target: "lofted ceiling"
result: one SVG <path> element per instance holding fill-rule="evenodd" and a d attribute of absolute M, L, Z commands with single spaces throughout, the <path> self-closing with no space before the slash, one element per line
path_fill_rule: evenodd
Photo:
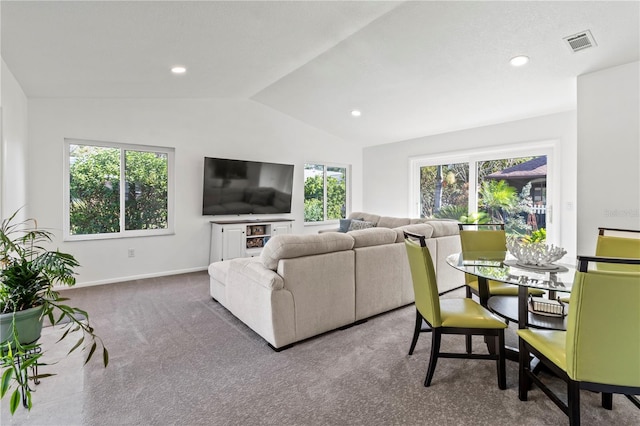
<path fill-rule="evenodd" d="M 362 147 L 573 109 L 576 105 L 576 76 L 640 59 L 640 2 L 636 1 L 547 1 L 254 1 L 0 1 L 2 58 L 30 98 L 228 98 L 253 100 Z M 574 53 L 563 38 L 590 29 L 597 46 Z M 531 60 L 525 67 L 510 67 L 509 58 L 526 54 Z M 187 66 L 186 74 L 174 75 L 168 70 L 175 65 Z M 363 115 L 354 119 L 349 113 L 357 108 Z"/>

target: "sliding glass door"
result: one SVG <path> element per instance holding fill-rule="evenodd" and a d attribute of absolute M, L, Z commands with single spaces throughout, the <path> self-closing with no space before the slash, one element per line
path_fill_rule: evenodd
<path fill-rule="evenodd" d="M 535 241 L 545 240 L 552 223 L 549 213 L 552 176 L 549 164 L 553 149 L 529 149 L 490 151 L 417 158 L 411 160 L 412 176 L 412 202 L 416 211 L 412 212 L 422 217 L 452 219 L 468 223 L 504 223 L 508 234 Z"/>

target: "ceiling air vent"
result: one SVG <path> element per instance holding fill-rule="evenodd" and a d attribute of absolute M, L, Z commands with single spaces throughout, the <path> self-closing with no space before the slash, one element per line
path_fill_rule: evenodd
<path fill-rule="evenodd" d="M 574 53 L 585 49 L 597 46 L 597 44 L 590 31 L 591 30 L 586 30 L 564 38 L 564 39 L 568 44 L 570 48 Z"/>

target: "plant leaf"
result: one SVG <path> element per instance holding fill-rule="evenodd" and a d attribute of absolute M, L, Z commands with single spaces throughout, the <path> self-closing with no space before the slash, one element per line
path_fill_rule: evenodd
<path fill-rule="evenodd" d="M 79 347 L 83 342 L 84 341 L 84 337 L 83 335 L 69 351 L 68 354 L 69 354 Z"/>
<path fill-rule="evenodd" d="M 19 388 L 16 388 L 12 394 L 10 401 L 10 411 L 12 415 L 14 414 L 20 402 L 20 395 Z"/>
<path fill-rule="evenodd" d="M 20 368 L 22 369 L 20 370 L 25 370 L 29 367 L 34 366 L 32 365 L 37 364 L 37 359 L 43 354 L 35 354 L 34 356 L 24 361 Z"/>
<path fill-rule="evenodd" d="M 103 359 L 104 367 L 107 367 L 109 360 L 109 355 L 107 350 L 104 346 L 103 348 Z"/>
<path fill-rule="evenodd" d="M 90 350 L 84 363 L 85 365 L 90 360 L 94 353 L 97 347 L 97 343 L 95 342 L 93 342 L 93 343 Z"/>
<path fill-rule="evenodd" d="M 35 380 L 43 378 L 51 377 L 57 375 L 54 373 L 47 373 L 43 374 L 39 374 L 34 376 L 32 376 L 30 378 Z"/>
<path fill-rule="evenodd" d="M 5 394 L 9 388 L 13 373 L 13 368 L 9 368 L 3 373 L 2 377 L 0 394 L 0 398 L 4 397 Z"/>
<path fill-rule="evenodd" d="M 76 313 L 80 313 L 82 315 L 86 318 L 90 317 L 89 316 L 89 315 L 86 311 L 79 308 L 74 308 L 74 310 Z"/>
<path fill-rule="evenodd" d="M 57 342 L 59 342 L 65 338 L 71 330 L 72 329 L 67 328 L 67 329 L 63 334 L 58 340 Z"/>
<path fill-rule="evenodd" d="M 28 386 L 25 390 L 27 402 L 27 408 L 29 411 L 32 407 L 32 404 L 31 393 L 28 389 Z"/>

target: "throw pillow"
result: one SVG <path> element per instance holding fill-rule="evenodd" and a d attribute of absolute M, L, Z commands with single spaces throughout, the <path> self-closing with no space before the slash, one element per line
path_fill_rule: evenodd
<path fill-rule="evenodd" d="M 375 227 L 375 225 L 373 222 L 357 220 L 352 220 L 349 226 L 348 231 L 350 231 L 364 229 Z"/>
<path fill-rule="evenodd" d="M 350 224 L 351 224 L 352 220 L 350 219 L 340 219 L 339 233 L 340 232 L 344 233 L 348 232 Z"/>

